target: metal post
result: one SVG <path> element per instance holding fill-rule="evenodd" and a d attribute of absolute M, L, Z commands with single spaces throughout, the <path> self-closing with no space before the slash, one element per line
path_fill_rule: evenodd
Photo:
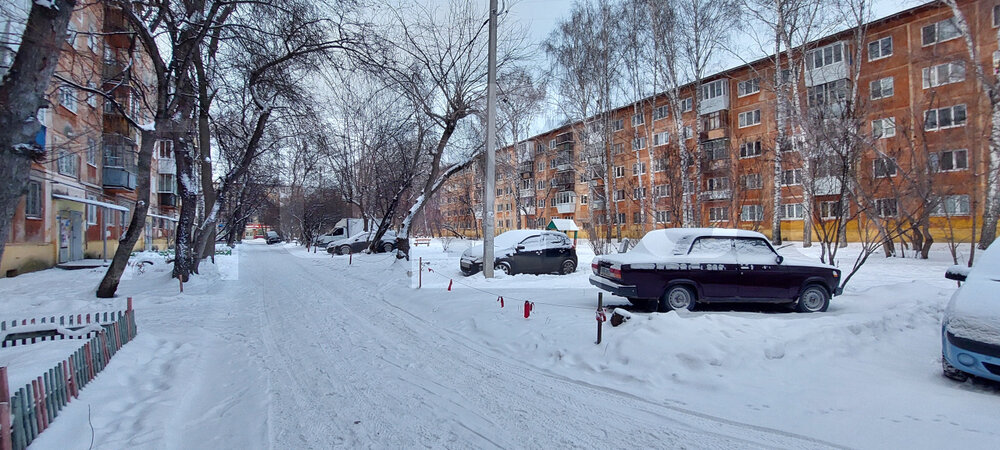
<path fill-rule="evenodd" d="M 483 209 L 484 252 L 483 259 L 483 273 L 486 278 L 493 278 L 494 274 L 495 194 L 496 169 L 495 164 L 496 120 L 496 78 L 497 4 L 497 0 L 490 0 L 489 25 L 488 60 L 487 136 L 486 149 L 485 191 Z"/>
<path fill-rule="evenodd" d="M 603 322 L 598 319 L 597 335 L 597 339 L 596 344 L 600 344 L 602 340 L 602 330 Z M 603 309 L 603 293 L 599 291 L 598 296 L 598 306 L 597 310 L 600 311 Z"/>
<path fill-rule="evenodd" d="M 102 236 L 103 246 L 102 257 L 103 255 L 103 261 L 107 263 L 107 238 L 108 232 L 106 223 L 107 221 L 107 216 L 109 213 L 110 209 L 104 206 L 104 211 L 102 215 L 101 214 L 100 227 Z"/>
<path fill-rule="evenodd" d="M 419 257 L 418 262 L 419 266 L 418 271 L 418 289 L 422 287 L 422 257 Z"/>

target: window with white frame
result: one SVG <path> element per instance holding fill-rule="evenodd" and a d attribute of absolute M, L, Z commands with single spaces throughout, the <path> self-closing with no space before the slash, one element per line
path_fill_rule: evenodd
<path fill-rule="evenodd" d="M 25 206 L 25 215 L 29 218 L 40 218 L 42 214 L 42 205 L 41 201 L 42 197 L 42 187 L 40 182 L 34 180 L 28 182 Z"/>
<path fill-rule="evenodd" d="M 621 201 L 625 199 L 625 190 L 623 189 L 619 189 L 615 191 L 614 200 L 617 201 Z"/>
<path fill-rule="evenodd" d="M 742 205 L 740 219 L 741 221 L 758 222 L 763 220 L 763 205 Z"/>
<path fill-rule="evenodd" d="M 804 209 L 803 204 L 799 203 L 795 203 L 793 204 L 783 204 L 779 210 L 779 216 L 781 220 L 791 220 L 802 219 L 804 216 Z"/>
<path fill-rule="evenodd" d="M 702 123 L 702 127 L 703 131 L 707 131 L 722 128 L 725 124 L 722 119 L 722 111 L 717 111 L 701 116 Z"/>
<path fill-rule="evenodd" d="M 645 163 L 643 162 L 633 163 L 633 175 L 637 175 L 644 174 L 647 172 L 647 167 Z"/>
<path fill-rule="evenodd" d="M 66 41 L 70 46 L 75 47 L 78 35 L 78 31 L 77 31 L 71 22 L 67 27 Z"/>
<path fill-rule="evenodd" d="M 950 62 L 927 67 L 922 69 L 922 87 L 925 89 L 964 81 L 966 72 L 965 67 L 963 62 Z"/>
<path fill-rule="evenodd" d="M 870 96 L 872 100 L 875 100 L 885 98 L 892 97 L 894 93 L 894 77 L 891 76 L 872 81 L 870 84 Z"/>
<path fill-rule="evenodd" d="M 739 158 L 748 158 L 760 156 L 762 153 L 761 141 L 754 141 L 752 142 L 745 142 L 740 144 L 739 153 Z"/>
<path fill-rule="evenodd" d="M 537 183 L 536 190 L 541 190 L 545 189 L 545 184 L 544 180 L 538 180 Z"/>
<path fill-rule="evenodd" d="M 924 128 L 929 131 L 949 128 L 953 127 L 964 126 L 966 122 L 966 105 L 962 104 L 950 107 L 938 108 L 925 111 L 924 120 Z"/>
<path fill-rule="evenodd" d="M 647 194 L 647 189 L 645 188 L 634 188 L 633 191 L 633 196 L 632 198 L 637 200 L 639 199 L 646 198 Z"/>
<path fill-rule="evenodd" d="M 58 149 L 57 170 L 61 174 L 73 177 L 78 177 L 78 162 L 77 155 L 66 149 Z"/>
<path fill-rule="evenodd" d="M 874 139 L 888 138 L 896 135 L 896 129 L 895 118 L 887 118 L 877 119 L 872 121 L 872 135 Z"/>
<path fill-rule="evenodd" d="M 757 93 L 760 91 L 760 77 L 738 82 L 738 97 L 741 97 Z"/>
<path fill-rule="evenodd" d="M 657 120 L 669 117 L 669 105 L 661 105 L 663 106 L 656 107 L 653 112 L 653 120 Z"/>
<path fill-rule="evenodd" d="M 711 99 L 725 95 L 726 91 L 725 87 L 727 86 L 727 79 L 718 79 L 720 80 L 715 80 L 702 85 L 701 88 L 702 95 L 701 99 L 702 101 Z"/>
<path fill-rule="evenodd" d="M 588 204 L 588 199 L 589 201 L 588 195 L 581 195 L 580 198 L 580 203 L 581 205 L 585 205 Z"/>
<path fill-rule="evenodd" d="M 611 122 L 611 130 L 614 131 L 619 131 L 624 129 L 624 120 L 622 119 L 616 119 Z"/>
<path fill-rule="evenodd" d="M 59 87 L 59 101 L 61 105 L 71 112 L 76 113 L 77 111 L 77 98 L 76 91 L 73 87 L 66 85 Z"/>
<path fill-rule="evenodd" d="M 541 208 L 545 208 L 546 206 L 546 200 L 547 199 L 543 198 L 539 200 L 539 207 Z"/>
<path fill-rule="evenodd" d="M 172 141 L 168 140 L 159 140 L 154 143 L 155 148 L 155 152 L 159 160 L 160 159 L 173 159 Z"/>
<path fill-rule="evenodd" d="M 937 198 L 937 204 L 931 213 L 933 216 L 966 216 L 971 214 L 970 203 L 970 197 L 967 195 L 951 195 Z"/>
<path fill-rule="evenodd" d="M 840 201 L 824 201 L 820 203 L 820 215 L 822 219 L 834 219 L 842 216 L 841 205 Z"/>
<path fill-rule="evenodd" d="M 843 43 L 838 42 L 811 51 L 806 54 L 806 59 L 807 69 L 816 69 L 837 63 L 843 62 Z"/>
<path fill-rule="evenodd" d="M 957 149 L 955 150 L 947 150 L 929 154 L 929 164 L 932 171 L 937 172 L 942 172 L 964 170 L 968 170 L 968 157 L 966 149 Z"/>
<path fill-rule="evenodd" d="M 823 84 L 807 88 L 807 100 L 808 106 L 813 107 L 837 103 L 846 99 L 847 95 L 847 80 L 841 79 Z"/>
<path fill-rule="evenodd" d="M 714 222 L 721 221 L 725 221 L 729 220 L 729 207 L 725 206 L 719 207 L 709 207 L 709 220 Z"/>
<path fill-rule="evenodd" d="M 614 155 L 618 155 L 624 153 L 624 144 L 622 143 L 616 143 L 612 145 L 612 154 Z"/>
<path fill-rule="evenodd" d="M 688 97 L 681 100 L 681 108 L 682 112 L 688 112 L 692 110 L 693 108 L 693 99 L 692 97 Z"/>
<path fill-rule="evenodd" d="M 762 188 L 762 179 L 761 174 L 757 173 L 753 174 L 748 174 L 740 175 L 740 185 L 743 189 L 750 190 L 756 190 Z"/>
<path fill-rule="evenodd" d="M 730 182 L 728 177 L 715 177 L 706 179 L 706 191 L 722 191 L 726 190 L 730 188 Z"/>
<path fill-rule="evenodd" d="M 703 157 L 707 160 L 711 161 L 729 159 L 728 146 L 728 139 L 717 139 L 703 142 L 702 147 Z"/>
<path fill-rule="evenodd" d="M 992 26 L 995 28 L 999 26 L 1000 26 L 1000 5 L 995 5 L 992 9 Z"/>
<path fill-rule="evenodd" d="M 97 97 L 95 93 L 87 91 L 86 96 L 86 103 L 92 108 L 96 108 L 97 102 Z M 87 83 L 88 88 L 91 89 L 96 90 L 97 88 L 96 84 L 92 81 Z"/>
<path fill-rule="evenodd" d="M 548 147 L 549 145 L 549 149 L 555 149 L 556 147 L 556 141 L 555 139 L 551 139 L 549 142 Z"/>
<path fill-rule="evenodd" d="M 668 160 L 664 157 L 661 157 L 652 159 L 652 166 L 654 172 L 662 172 L 666 170 L 668 166 Z"/>
<path fill-rule="evenodd" d="M 631 120 L 632 127 L 644 124 L 644 114 L 640 113 L 632 115 Z"/>
<path fill-rule="evenodd" d="M 653 135 L 653 143 L 654 147 L 657 146 L 667 145 L 669 142 L 669 132 L 664 131 L 664 132 L 657 133 Z"/>
<path fill-rule="evenodd" d="M 662 198 L 670 196 L 670 184 L 661 184 L 659 185 L 654 185 L 653 191 L 655 198 Z"/>
<path fill-rule="evenodd" d="M 897 200 L 894 198 L 883 198 L 875 200 L 875 206 L 877 214 L 881 217 L 895 217 L 898 215 Z"/>
<path fill-rule="evenodd" d="M 781 184 L 784 186 L 793 185 L 797 185 L 801 184 L 802 180 L 802 173 L 801 169 L 791 169 L 782 171 Z"/>
<path fill-rule="evenodd" d="M 875 178 L 886 178 L 894 176 L 897 174 L 897 167 L 895 158 L 886 157 L 873 160 L 873 172 Z"/>
<path fill-rule="evenodd" d="M 614 167 L 613 168 L 613 173 L 615 178 L 619 178 L 624 177 L 625 173 L 625 167 L 623 166 L 616 166 Z"/>
<path fill-rule="evenodd" d="M 87 204 L 86 207 L 87 225 L 93 225 L 97 224 L 97 206 L 92 204 Z M 87 194 L 86 197 L 88 200 L 92 200 L 96 201 L 97 197 L 91 194 Z"/>
<path fill-rule="evenodd" d="M 755 110 L 739 113 L 739 127 L 742 128 L 760 124 L 761 122 L 761 112 L 759 108 Z"/>
<path fill-rule="evenodd" d="M 646 148 L 646 138 L 644 137 L 637 137 L 632 140 L 632 150 L 640 150 Z"/>
<path fill-rule="evenodd" d="M 565 191 L 557 193 L 557 204 L 566 204 L 575 203 L 575 192 L 571 191 Z"/>
<path fill-rule="evenodd" d="M 96 167 L 97 163 L 98 153 L 98 145 L 96 140 L 88 136 L 87 141 L 86 160 L 89 165 Z"/>
<path fill-rule="evenodd" d="M 671 222 L 670 211 L 661 210 L 657 210 L 655 213 L 655 221 L 658 223 L 666 223 Z"/>
<path fill-rule="evenodd" d="M 872 61 L 888 57 L 893 54 L 893 43 L 891 35 L 883 38 L 872 41 L 868 43 L 868 60 Z"/>
<path fill-rule="evenodd" d="M 921 29 L 922 46 L 927 46 L 957 38 L 961 35 L 961 34 L 952 17 L 926 26 Z"/>
<path fill-rule="evenodd" d="M 549 160 L 549 169 L 552 169 L 556 168 L 557 162 L 558 161 L 554 158 Z"/>
<path fill-rule="evenodd" d="M 615 219 L 615 223 L 618 224 L 622 224 L 626 223 L 626 213 L 617 213 Z"/>
<path fill-rule="evenodd" d="M 635 211 L 637 212 L 633 212 L 633 223 L 638 224 L 644 223 L 642 221 L 642 216 L 640 211 Z"/>
<path fill-rule="evenodd" d="M 684 126 L 682 129 L 682 135 L 684 139 L 690 139 L 694 136 L 692 128 L 689 126 Z"/>

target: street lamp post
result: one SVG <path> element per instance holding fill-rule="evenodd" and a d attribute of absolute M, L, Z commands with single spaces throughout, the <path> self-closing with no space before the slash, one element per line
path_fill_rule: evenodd
<path fill-rule="evenodd" d="M 483 223 L 484 238 L 483 271 L 485 278 L 494 278 L 494 247 L 495 223 L 495 192 L 496 170 L 495 154 L 496 132 L 496 97 L 497 11 L 497 0 L 490 0 L 489 21 L 487 109 L 487 132 L 485 147 L 486 157 Z"/>

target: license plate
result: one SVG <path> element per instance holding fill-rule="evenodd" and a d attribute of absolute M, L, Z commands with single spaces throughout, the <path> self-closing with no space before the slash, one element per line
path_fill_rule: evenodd
<path fill-rule="evenodd" d="M 600 267 L 599 272 L 601 277 L 611 277 L 611 273 L 608 267 Z"/>
<path fill-rule="evenodd" d="M 470 263 L 466 261 L 461 261 L 461 267 L 463 268 L 467 268 L 471 267 L 471 263 Z"/>

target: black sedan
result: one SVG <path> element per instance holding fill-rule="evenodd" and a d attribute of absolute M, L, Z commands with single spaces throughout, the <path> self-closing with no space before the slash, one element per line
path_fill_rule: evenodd
<path fill-rule="evenodd" d="M 346 239 L 332 243 L 327 248 L 328 253 L 333 254 L 346 255 L 352 253 L 357 253 L 362 252 L 370 247 L 370 244 L 375 235 L 375 231 L 366 231 L 354 235 Z M 390 230 L 385 232 L 376 248 L 376 252 L 388 252 L 396 249 L 396 233 Z"/>
<path fill-rule="evenodd" d="M 806 260 L 789 261 L 777 254 L 763 234 L 746 230 L 704 228 L 696 229 L 676 228 L 649 232 L 629 253 L 596 257 L 592 263 L 593 275 L 589 278 L 592 284 L 615 295 L 626 297 L 636 305 L 657 306 L 660 311 L 675 309 L 692 309 L 700 302 L 732 302 L 787 303 L 800 312 L 826 312 L 832 295 L 840 295 L 840 270 L 828 265 Z"/>
<path fill-rule="evenodd" d="M 575 247 L 566 235 L 560 232 L 539 230 L 512 230 L 496 236 L 494 242 L 495 268 L 507 274 L 525 273 L 530 274 L 545 274 L 550 273 L 569 274 L 576 270 L 578 260 Z M 465 251 L 460 260 L 461 271 L 467 276 L 482 271 L 484 249 L 483 245 L 476 245 Z"/>

